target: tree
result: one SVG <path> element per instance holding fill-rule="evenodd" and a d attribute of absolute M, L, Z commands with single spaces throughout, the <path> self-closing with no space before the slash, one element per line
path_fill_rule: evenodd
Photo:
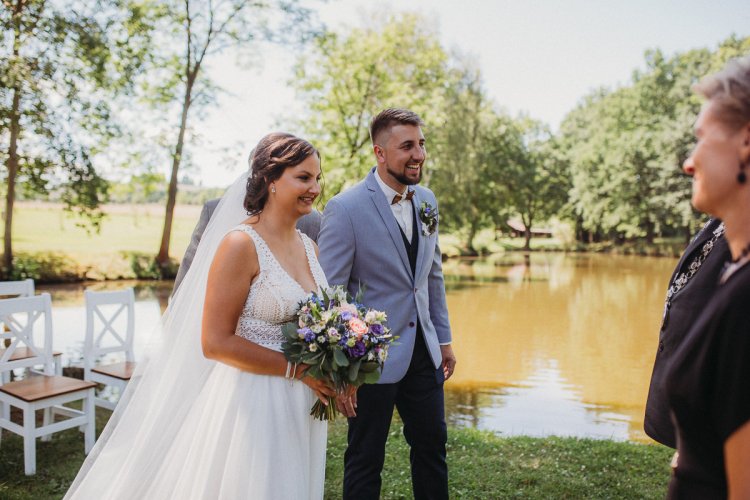
<path fill-rule="evenodd" d="M 534 224 L 542 220 L 546 220 L 557 213 L 567 203 L 569 186 L 568 165 L 550 131 L 540 122 L 527 118 L 522 118 L 495 130 L 506 130 L 504 138 L 496 134 L 494 138 L 487 138 L 490 144 L 500 143 L 500 147 L 489 147 L 488 151 L 491 158 L 496 155 L 495 151 L 501 151 L 499 157 L 495 156 L 491 161 L 502 165 L 494 178 L 499 187 L 498 192 L 494 197 L 502 200 L 503 209 L 495 212 L 505 217 L 519 215 L 524 226 L 524 250 L 530 250 L 531 230 Z"/>
<path fill-rule="evenodd" d="M 463 234 L 465 251 L 472 256 L 478 254 L 473 245 L 474 237 L 480 229 L 489 225 L 492 212 L 498 209 L 497 199 L 493 198 L 494 183 L 489 177 L 491 168 L 486 153 L 486 140 L 490 133 L 488 129 L 496 125 L 492 104 L 485 95 L 481 85 L 481 74 L 469 62 L 463 61 L 449 72 L 439 122 L 434 124 L 435 137 L 429 142 L 433 143 L 429 186 L 438 193 L 441 203 L 439 210 L 441 224 L 445 229 Z"/>
<path fill-rule="evenodd" d="M 2 27 L 2 48 L 0 54 L 0 156 L 5 167 L 4 255 L 3 266 L 5 273 L 11 272 L 13 264 L 12 229 L 14 204 L 18 187 L 42 194 L 57 189 L 68 210 L 76 212 L 97 229 L 103 215 L 99 208 L 100 201 L 106 197 L 107 184 L 94 166 L 95 158 L 117 131 L 107 99 L 113 92 L 122 93 L 129 90 L 132 76 L 140 69 L 150 33 L 142 5 L 137 2 L 109 0 L 52 2 L 40 0 L 3 0 L 0 15 Z"/>
<path fill-rule="evenodd" d="M 185 140 L 191 108 L 204 106 L 210 102 L 216 89 L 205 69 L 209 59 L 231 47 L 243 53 L 255 47 L 258 40 L 281 42 L 304 40 L 314 32 L 309 10 L 301 6 L 297 0 L 274 0 L 259 2 L 244 0 L 230 0 L 219 2 L 208 0 L 172 0 L 168 5 L 169 14 L 168 19 L 172 23 L 170 36 L 179 40 L 177 44 L 166 45 L 179 47 L 178 51 L 163 55 L 160 71 L 166 76 L 162 85 L 148 90 L 157 104 L 168 105 L 178 101 L 179 113 L 179 123 L 171 155 L 171 172 L 167 196 L 164 227 L 156 261 L 164 270 L 169 264 L 169 250 L 173 217 L 180 167 L 185 151 Z"/>
<path fill-rule="evenodd" d="M 440 45 L 436 34 L 426 29 L 427 23 L 417 14 L 402 14 L 379 19 L 377 26 L 352 29 L 344 35 L 326 33 L 316 39 L 313 52 L 300 57 L 292 84 L 310 112 L 299 121 L 306 137 L 314 142 L 323 155 L 326 198 L 331 197 L 348 185 L 362 178 L 375 163 L 370 150 L 369 124 L 373 115 L 388 107 L 402 107 L 417 112 L 425 121 L 428 146 L 432 140 L 430 135 L 439 119 L 440 102 L 444 87 L 446 54 Z"/>
<path fill-rule="evenodd" d="M 651 244 L 657 235 L 693 233 L 697 219 L 689 204 L 690 182 L 680 169 L 694 142 L 691 126 L 700 107 L 700 99 L 691 91 L 691 86 L 702 77 L 721 68 L 727 59 L 750 51 L 750 37 L 742 40 L 733 37 L 725 41 L 714 53 L 704 49 L 690 51 L 667 58 L 658 50 L 646 52 L 646 69 L 634 73 L 630 84 L 614 90 L 602 89 L 587 96 L 564 120 L 559 138 L 571 167 L 571 200 L 583 227 L 590 232 L 620 239 L 643 238 Z"/>

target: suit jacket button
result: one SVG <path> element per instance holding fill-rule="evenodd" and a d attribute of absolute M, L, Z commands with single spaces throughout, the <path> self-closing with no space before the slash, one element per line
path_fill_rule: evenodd
<path fill-rule="evenodd" d="M 664 342 L 662 341 L 660 341 L 658 345 L 658 351 L 661 352 L 664 350 Z"/>
<path fill-rule="evenodd" d="M 412 321 L 413 322 L 409 322 L 409 327 L 414 327 L 415 325 L 416 324 Z"/>

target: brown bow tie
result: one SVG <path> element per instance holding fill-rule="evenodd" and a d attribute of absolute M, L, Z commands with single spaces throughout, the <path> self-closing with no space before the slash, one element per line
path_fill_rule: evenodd
<path fill-rule="evenodd" d="M 413 198 L 415 191 L 413 190 L 408 190 L 406 195 L 404 197 L 400 194 L 396 194 L 393 198 L 391 204 L 395 204 L 399 203 L 402 199 L 406 199 L 404 200 L 409 201 Z"/>

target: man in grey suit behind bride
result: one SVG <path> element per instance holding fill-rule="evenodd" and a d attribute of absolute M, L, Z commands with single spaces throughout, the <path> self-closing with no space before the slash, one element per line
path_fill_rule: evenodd
<path fill-rule="evenodd" d="M 349 417 L 348 446 L 345 454 L 344 499 L 379 499 L 386 442 L 394 407 L 398 410 L 404 425 L 404 435 L 409 445 L 413 492 L 416 499 L 448 499 L 448 474 L 446 460 L 447 431 L 444 414 L 443 381 L 452 375 L 456 360 L 452 348 L 438 240 L 437 200 L 429 189 L 418 186 L 426 154 L 421 118 L 413 112 L 402 109 L 386 109 L 373 119 L 370 132 L 377 164 L 362 182 L 332 198 L 325 208 L 319 237 L 320 263 L 331 286 L 344 285 L 353 296 L 360 286 L 364 287 L 363 304 L 386 312 L 388 325 L 399 338 L 391 348 L 378 384 L 361 386 L 352 399 L 339 399 L 339 408 Z"/>
<path fill-rule="evenodd" d="M 203 207 L 197 224 L 192 234 L 190 244 L 186 250 L 180 265 L 173 287 L 172 296 L 175 293 L 190 267 L 201 238 L 207 226 L 214 211 L 222 198 L 216 198 L 206 202 Z M 297 228 L 308 236 L 314 241 L 317 241 L 319 231 L 322 217 L 320 212 L 315 209 L 310 213 L 300 218 L 297 223 Z M 252 159 L 252 151 L 250 156 Z"/>

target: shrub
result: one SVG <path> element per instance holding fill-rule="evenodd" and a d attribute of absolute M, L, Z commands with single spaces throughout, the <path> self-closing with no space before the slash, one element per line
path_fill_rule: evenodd
<path fill-rule="evenodd" d="M 33 279 L 38 282 L 52 283 L 71 282 L 76 282 L 84 279 L 85 271 L 76 261 L 66 254 L 55 252 L 42 252 L 30 253 L 18 252 L 13 259 L 13 270 L 2 268 L 4 279 L 13 280 Z"/>

